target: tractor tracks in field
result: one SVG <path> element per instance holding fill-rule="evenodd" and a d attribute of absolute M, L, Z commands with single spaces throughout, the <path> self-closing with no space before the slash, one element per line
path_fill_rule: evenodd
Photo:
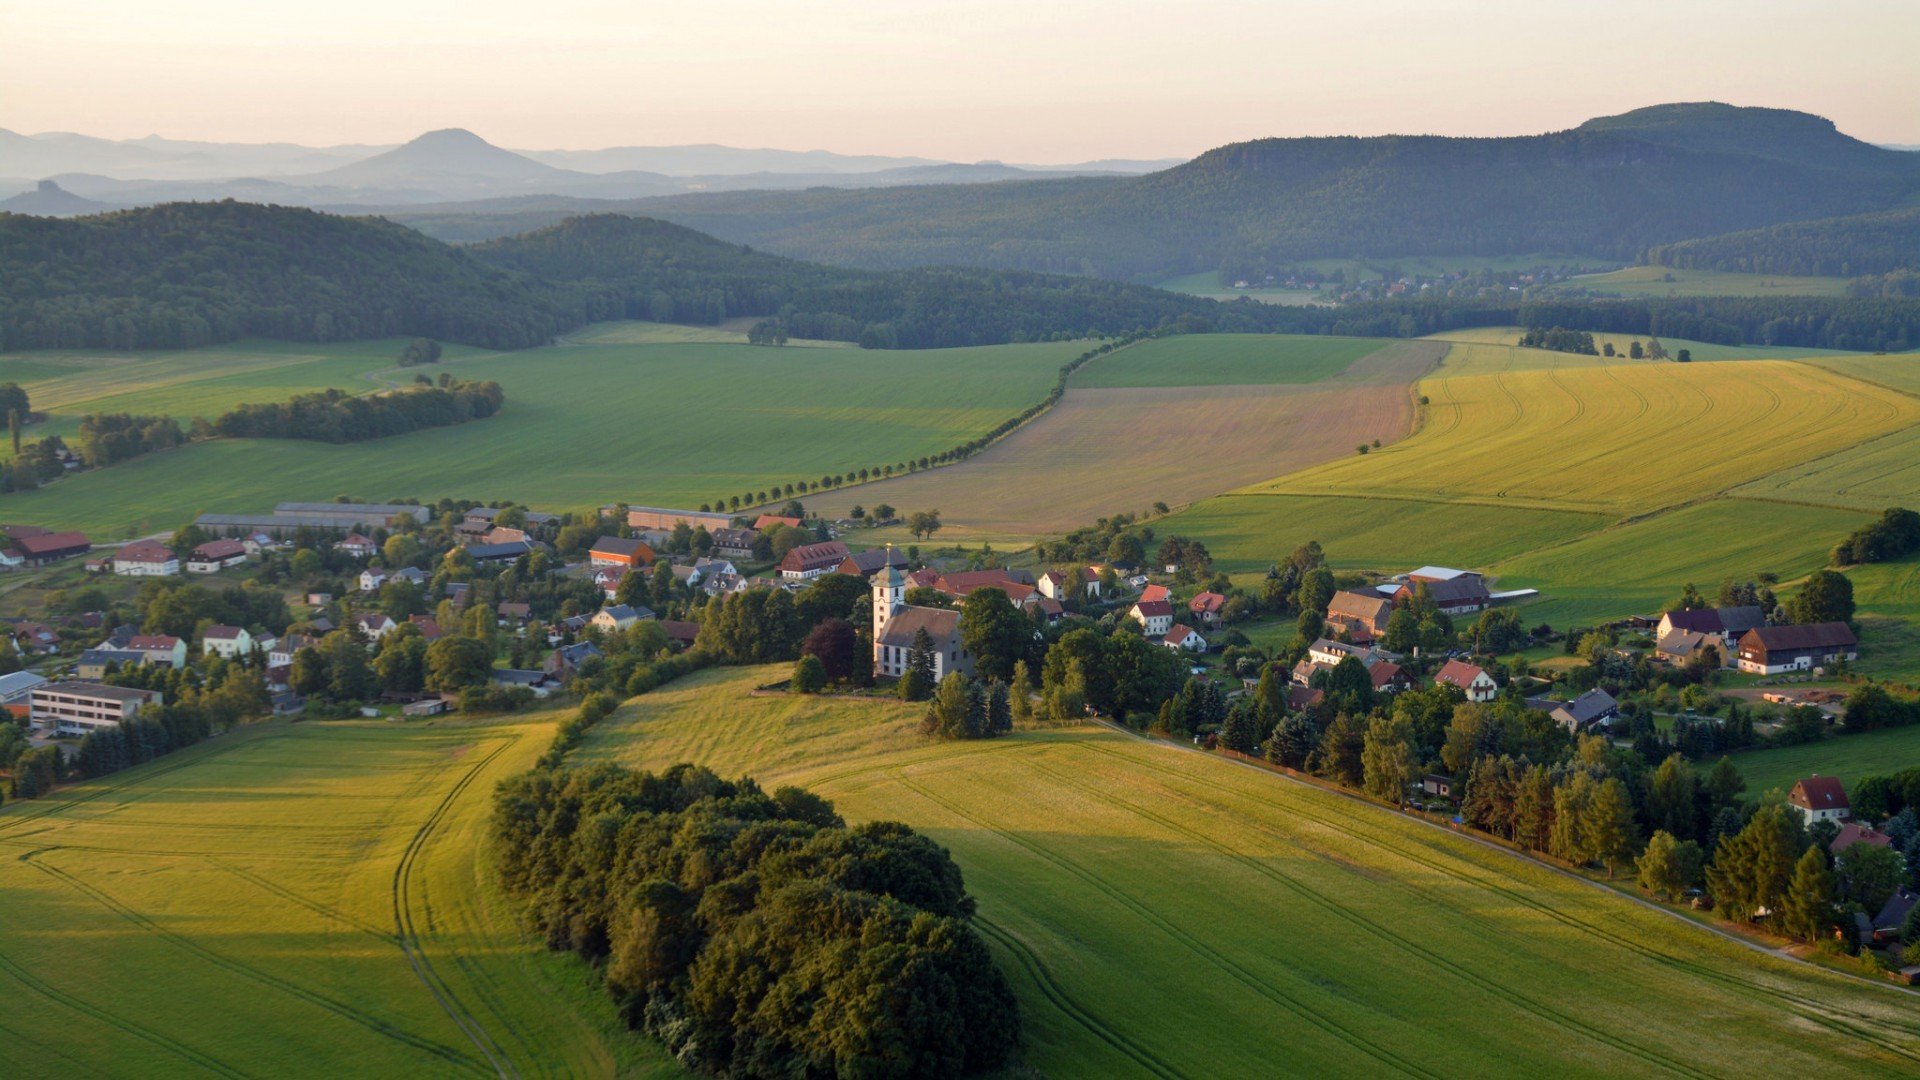
<path fill-rule="evenodd" d="M 1720 986 L 1750 1000 L 1762 1000 L 1773 1008 L 1785 1004 L 1807 1021 L 1844 1036 L 1866 1042 L 1907 1060 L 1920 1062 L 1920 1050 L 1892 1042 L 1876 1032 L 1847 1020 L 1839 1011 L 1809 998 L 1760 984 L 1654 948 L 1538 900 L 1523 891 L 1497 882 L 1494 872 L 1467 859 L 1448 864 L 1382 838 L 1380 830 L 1367 828 L 1358 817 L 1339 821 L 1293 805 L 1286 805 L 1250 792 L 1248 798 L 1448 877 L 1463 877 L 1568 928 L 1593 937 L 1658 964 Z M 1658 907 L 1618 893 L 1585 878 L 1471 835 L 1456 832 L 1420 818 L 1403 816 L 1409 821 L 1525 862 L 1620 899 L 1636 903 L 1656 913 L 1771 956 L 1804 963 L 1792 957 L 1719 930 L 1691 922 Z M 1250 763 L 1228 760 L 1230 764 L 1380 809 L 1386 809 L 1347 792 L 1330 790 Z M 1191 783 L 1200 782 L 1188 774 L 1105 747 L 1089 744 L 1087 748 Z M 1920 1036 L 1920 1024 L 1895 1024 L 1895 1029 Z M 1860 979 L 1869 986 L 1885 985 Z"/>
<path fill-rule="evenodd" d="M 1244 986 L 1339 1041 L 1399 1073 L 1426 1078 L 1438 1078 L 1437 1073 L 1354 1030 L 1300 998 L 1261 979 L 1224 952 L 1218 950 L 1106 880 L 1064 856 L 1015 833 L 993 825 L 954 802 L 913 781 L 901 771 L 894 774 L 901 785 L 952 814 L 1010 842 L 1075 877 L 1167 935 Z"/>

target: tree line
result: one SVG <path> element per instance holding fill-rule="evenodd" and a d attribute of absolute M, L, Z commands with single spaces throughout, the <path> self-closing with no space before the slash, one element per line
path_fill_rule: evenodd
<path fill-rule="evenodd" d="M 1642 263 L 1680 268 L 1778 275 L 1860 277 L 1920 269 L 1920 209 L 1909 208 L 1867 214 L 1793 222 L 1761 228 L 1704 237 L 1651 247 L 1642 254 Z"/>
<path fill-rule="evenodd" d="M 724 780 L 707 769 L 682 764 L 657 774 L 604 765 L 580 769 L 540 769 L 504 782 L 495 797 L 490 833 L 503 882 L 552 949 L 572 951 L 594 964 L 628 1025 L 646 1031 L 687 1066 L 715 1076 L 958 1077 L 1000 1067 L 1019 1043 L 1020 1020 L 1013 994 L 970 921 L 975 905 L 947 851 L 905 826 L 884 821 L 849 827 L 826 799 L 791 786 L 768 793 L 750 779 Z"/>
<path fill-rule="evenodd" d="M 496 381 L 462 381 L 443 374 L 437 384 L 423 381 L 407 387 L 369 395 L 355 395 L 336 388 L 299 395 L 283 403 L 242 404 L 213 420 L 207 430 L 217 436 L 241 438 L 294 438 L 336 443 L 357 442 L 491 417 L 504 405 L 505 393 Z"/>

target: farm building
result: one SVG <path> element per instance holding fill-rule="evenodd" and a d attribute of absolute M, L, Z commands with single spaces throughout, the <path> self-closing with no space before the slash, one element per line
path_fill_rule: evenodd
<path fill-rule="evenodd" d="M 17 671 L 0 676 L 0 707 L 11 707 L 27 703 L 33 689 L 48 682 L 45 677 L 31 671 Z"/>
<path fill-rule="evenodd" d="M 198 545 L 190 551 L 186 566 L 187 572 L 202 574 L 214 573 L 222 569 L 244 564 L 248 558 L 247 546 L 239 540 L 229 539 L 218 539 Z"/>
<path fill-rule="evenodd" d="M 1840 779 L 1832 776 L 1815 776 L 1796 781 L 1789 793 L 1788 805 L 1798 812 L 1809 827 L 1817 821 L 1828 820 L 1840 823 L 1852 817 L 1850 801 Z"/>
<path fill-rule="evenodd" d="M 1721 636 L 1717 633 L 1696 631 L 1677 627 L 1660 636 L 1656 645 L 1656 657 L 1665 662 L 1678 665 L 1685 664 L 1709 652 L 1717 653 L 1723 665 L 1730 654 Z"/>
<path fill-rule="evenodd" d="M 1407 580 L 1395 591 L 1394 600 L 1397 605 L 1409 604 L 1423 590 L 1438 610 L 1449 615 L 1470 614 L 1484 609 L 1491 604 L 1491 594 L 1480 575 L 1469 571 L 1444 571 L 1429 567 L 1410 574 Z M 1429 572 L 1451 574 L 1447 577 L 1426 576 Z"/>
<path fill-rule="evenodd" d="M 539 547 L 535 542 L 523 540 L 499 543 L 477 544 L 467 547 L 466 552 L 475 563 L 499 563 L 512 562 L 535 551 Z"/>
<path fill-rule="evenodd" d="M 658 558 L 652 548 L 640 539 L 602 536 L 594 544 L 589 553 L 590 564 L 597 567 L 629 567 L 650 565 Z"/>
<path fill-rule="evenodd" d="M 112 557 L 112 573 L 124 576 L 171 576 L 180 573 L 180 562 L 176 554 L 168 547 L 155 541 L 135 541 L 120 548 Z"/>
<path fill-rule="evenodd" d="M 904 603 L 908 580 L 898 567 L 888 566 L 875 576 L 872 583 L 874 666 L 875 677 L 900 677 L 906 673 L 914 641 L 920 631 L 924 631 L 932 641 L 933 676 L 936 682 L 955 670 L 971 673 L 974 662 L 960 639 L 958 610 L 915 606 Z"/>
<path fill-rule="evenodd" d="M 627 525 L 633 529 L 656 529 L 670 532 L 678 525 L 684 522 L 690 529 L 707 528 L 709 532 L 732 527 L 732 518 L 725 513 L 630 506 L 627 512 Z"/>
<path fill-rule="evenodd" d="M 1498 695 L 1498 685 L 1491 675 L 1479 666 L 1456 659 L 1451 659 L 1435 674 L 1435 684 L 1455 686 L 1462 690 L 1470 701 L 1485 702 L 1493 700 Z"/>
<path fill-rule="evenodd" d="M 65 532 L 45 532 L 16 536 L 10 534 L 11 546 L 26 566 L 38 566 L 87 554 L 92 548 L 84 533 L 69 531 Z"/>
<path fill-rule="evenodd" d="M 835 571 L 850 554 L 845 544 L 838 540 L 799 546 L 789 551 L 779 564 L 781 578 L 790 581 L 808 580 Z"/>
<path fill-rule="evenodd" d="M 1393 601 L 1376 593 L 1341 590 L 1334 593 L 1326 610 L 1326 621 L 1329 626 L 1345 632 L 1356 641 L 1377 639 L 1385 634 L 1387 622 L 1394 608 Z"/>
<path fill-rule="evenodd" d="M 1677 630 L 1689 631 L 1697 634 L 1717 636 L 1729 648 L 1750 630 L 1766 624 L 1765 614 L 1760 607 L 1752 605 L 1666 611 L 1655 628 L 1657 639 Z"/>
<path fill-rule="evenodd" d="M 725 557 L 743 559 L 751 558 L 758 534 L 752 530 L 729 528 L 710 529 L 710 534 L 713 540 L 712 553 Z"/>
<path fill-rule="evenodd" d="M 873 575 L 889 565 L 903 569 L 909 564 L 905 556 L 889 545 L 883 548 L 876 548 L 850 554 L 837 569 L 839 573 L 871 579 Z"/>
<path fill-rule="evenodd" d="M 1858 639 L 1844 621 L 1802 625 L 1754 627 L 1740 638 L 1738 667 L 1740 671 L 1753 674 L 1776 674 L 1797 670 L 1805 670 L 1858 659 Z"/>

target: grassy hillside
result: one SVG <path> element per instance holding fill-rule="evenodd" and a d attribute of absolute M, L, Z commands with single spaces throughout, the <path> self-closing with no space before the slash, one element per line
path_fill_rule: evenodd
<path fill-rule="evenodd" d="M 419 725 L 312 723 L 245 729 L 146 766 L 0 811 L 0 975 L 9 1007 L 0 1011 L 0 1072 L 10 1076 L 521 1075 L 671 1076 L 679 1069 L 617 1026 L 611 1005 L 582 971 L 526 941 L 481 866 L 480 846 L 494 784 L 531 764 L 551 737 L 551 717 L 502 722 Z"/>
<path fill-rule="evenodd" d="M 1046 396 L 1061 364 L 1084 350 L 1083 342 L 920 352 L 823 349 L 770 349 L 726 344 L 568 345 L 476 358 L 444 366 L 461 377 L 499 380 L 508 398 L 502 413 L 482 422 L 345 446 L 282 440 L 223 440 L 193 445 L 58 481 L 37 491 L 6 496 L 7 520 L 83 529 L 101 538 L 172 529 L 202 511 L 260 512 L 283 500 L 330 499 L 336 495 L 505 498 L 556 510 L 624 501 L 691 506 L 765 487 L 937 453 L 975 436 Z M 155 396 L 170 399 L 178 390 L 161 386 Z"/>
<path fill-rule="evenodd" d="M 1200 386 L 1313 383 L 1341 373 L 1361 357 L 1393 343 L 1384 339 L 1288 335 L 1213 334 L 1180 336 L 1146 341 L 1084 367 L 1074 378 L 1072 386 L 1090 388 Z"/>
<path fill-rule="evenodd" d="M 1270 774 L 1098 728 L 1053 729 L 986 743 L 930 743 L 917 733 L 917 709 L 899 704 L 746 696 L 778 670 L 709 671 L 629 703 L 592 732 L 581 756 L 651 767 L 683 760 L 817 789 L 853 819 L 901 819 L 949 846 L 981 904 L 977 921 L 1013 980 L 1027 1019 L 1027 1063 L 1046 1076 L 1265 1075 L 1283 1047 L 1289 1071 L 1322 1075 L 1616 1075 L 1660 1071 L 1703 1076 L 1745 1072 L 1757 1058 L 1784 1073 L 1804 1069 L 1870 1075 L 1901 1071 L 1920 1061 L 1920 1040 L 1904 996 L 1765 956 L 1473 842 Z"/>
<path fill-rule="evenodd" d="M 1569 288 L 1610 296 L 1763 296 L 1786 295 L 1846 296 L 1847 279 L 1843 277 L 1793 276 L 1730 272 L 1704 269 L 1672 269 L 1662 266 L 1635 266 L 1603 274 L 1578 277 L 1568 283 Z"/>
<path fill-rule="evenodd" d="M 1889 773 L 1920 763 L 1920 727 L 1906 727 L 1846 736 L 1799 746 L 1745 752 L 1732 756 L 1747 784 L 1747 793 L 1754 795 L 1775 789 L 1789 790 L 1795 781 L 1815 774 L 1838 777 L 1850 787 L 1864 776 Z"/>

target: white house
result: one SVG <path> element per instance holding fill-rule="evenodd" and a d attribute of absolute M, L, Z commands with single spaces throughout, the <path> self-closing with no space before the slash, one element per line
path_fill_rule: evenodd
<path fill-rule="evenodd" d="M 247 561 L 247 549 L 239 540 L 221 539 L 197 545 L 190 553 L 185 567 L 189 573 L 207 574 L 243 564 Z"/>
<path fill-rule="evenodd" d="M 254 640 L 245 628 L 240 627 L 215 625 L 208 628 L 202 636 L 203 654 L 217 655 L 229 659 L 246 655 L 253 650 Z"/>
<path fill-rule="evenodd" d="M 1363 664 L 1368 663 L 1374 658 L 1372 650 L 1325 638 L 1321 638 L 1312 643 L 1309 648 L 1308 657 L 1313 663 L 1336 667 L 1343 659 L 1350 657 L 1360 660 Z"/>
<path fill-rule="evenodd" d="M 1461 689 L 1471 702 L 1491 702 L 1498 694 L 1498 684 L 1490 674 L 1478 666 L 1458 660 L 1449 660 L 1435 676 L 1435 683 L 1455 686 Z"/>
<path fill-rule="evenodd" d="M 1151 637 L 1161 637 L 1168 632 L 1172 624 L 1172 608 L 1169 602 L 1162 600 L 1138 601 L 1128 610 L 1128 617 L 1141 625 L 1146 636 Z"/>
<path fill-rule="evenodd" d="M 379 612 L 364 612 L 353 617 L 353 624 L 369 639 L 376 642 L 393 630 L 396 624 L 389 616 Z"/>
<path fill-rule="evenodd" d="M 358 579 L 358 590 L 364 593 L 369 593 L 377 591 L 384 585 L 387 579 L 387 573 L 383 568 L 369 568 L 361 572 Z"/>
<path fill-rule="evenodd" d="M 342 539 L 335 545 L 336 549 L 353 556 L 362 558 L 371 557 L 379 549 L 374 541 L 365 535 L 357 533 L 351 533 Z"/>
<path fill-rule="evenodd" d="M 1205 652 L 1209 645 L 1198 631 L 1184 625 L 1174 625 L 1165 635 L 1161 642 L 1167 647 L 1194 652 Z"/>
<path fill-rule="evenodd" d="M 183 639 L 169 635 L 133 635 L 126 640 L 125 650 L 141 654 L 147 663 L 162 663 L 177 669 L 185 665 L 187 657 L 187 643 Z"/>
<path fill-rule="evenodd" d="M 1850 801 L 1840 780 L 1831 776 L 1816 775 L 1797 781 L 1790 792 L 1788 800 L 1790 806 L 1801 815 L 1806 825 L 1810 826 L 1818 821 L 1829 820 L 1838 823 L 1851 817 Z"/>
<path fill-rule="evenodd" d="M 169 548 L 155 541 L 135 541 L 121 547 L 112 557 L 112 571 L 116 574 L 126 576 L 168 576 L 177 575 L 181 569 L 179 557 Z"/>

